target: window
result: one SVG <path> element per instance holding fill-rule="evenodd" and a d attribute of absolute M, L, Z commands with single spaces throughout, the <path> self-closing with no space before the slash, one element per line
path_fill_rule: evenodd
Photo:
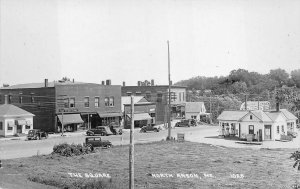
<path fill-rule="evenodd" d="M 70 107 L 75 107 L 75 98 L 70 98 L 70 102 L 68 103 L 70 103 Z"/>
<path fill-rule="evenodd" d="M 69 100 L 70 99 L 66 98 L 64 100 L 64 108 L 69 108 Z"/>
<path fill-rule="evenodd" d="M 282 125 L 282 132 L 284 133 L 285 132 L 284 129 L 284 125 Z"/>
<path fill-rule="evenodd" d="M 249 134 L 254 134 L 254 126 L 253 125 L 249 125 Z"/>
<path fill-rule="evenodd" d="M 157 102 L 162 102 L 162 93 L 158 93 L 157 96 Z"/>
<path fill-rule="evenodd" d="M 107 97 L 105 97 L 105 106 L 109 106 L 109 98 Z"/>
<path fill-rule="evenodd" d="M 8 124 L 7 130 L 13 130 L 13 127 L 12 127 Z"/>
<path fill-rule="evenodd" d="M 148 91 L 146 93 L 146 99 L 150 101 L 151 101 L 151 93 L 152 92 Z"/>
<path fill-rule="evenodd" d="M 35 101 L 33 94 L 31 97 L 31 103 L 34 103 Z"/>
<path fill-rule="evenodd" d="M 99 107 L 100 106 L 99 101 L 99 97 L 95 97 L 95 107 Z"/>
<path fill-rule="evenodd" d="M 112 107 L 114 106 L 114 97 L 110 97 L 109 100 L 109 106 Z"/>
<path fill-rule="evenodd" d="M 0 130 L 3 130 L 3 124 L 4 123 L 0 122 Z"/>
<path fill-rule="evenodd" d="M 8 98 L 8 103 L 11 104 L 12 102 L 12 95 L 9 95 Z"/>
<path fill-rule="evenodd" d="M 136 91 L 136 96 L 141 96 L 141 91 Z"/>
<path fill-rule="evenodd" d="M 128 90 L 127 95 L 127 96 L 131 96 L 132 92 L 129 92 Z"/>
<path fill-rule="evenodd" d="M 30 128 L 30 125 L 26 125 L 25 128 L 27 130 L 31 129 Z"/>
<path fill-rule="evenodd" d="M 23 102 L 23 97 L 21 96 L 19 96 L 19 103 L 22 104 Z"/>
<path fill-rule="evenodd" d="M 185 93 L 183 91 L 182 96 L 183 101 L 185 101 Z"/>
<path fill-rule="evenodd" d="M 279 126 L 277 126 L 277 132 L 279 135 L 280 130 Z"/>
<path fill-rule="evenodd" d="M 251 116 L 253 115 L 250 115 L 250 119 L 251 121 L 253 117 Z"/>
<path fill-rule="evenodd" d="M 84 97 L 84 107 L 89 107 L 89 97 Z"/>

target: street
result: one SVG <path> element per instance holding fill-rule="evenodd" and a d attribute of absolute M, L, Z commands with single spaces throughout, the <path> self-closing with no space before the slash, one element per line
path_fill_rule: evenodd
<path fill-rule="evenodd" d="M 66 133 L 67 136 L 60 136 L 59 134 L 49 135 L 49 139 L 35 140 L 25 141 L 24 139 L 16 140 L 0 140 L 0 159 L 10 159 L 24 157 L 29 157 L 35 155 L 50 154 L 52 151 L 54 145 L 66 142 L 69 143 L 82 144 L 86 138 L 85 132 L 78 132 L 76 133 Z M 177 133 L 185 133 L 186 137 L 185 137 L 187 141 L 189 138 L 198 139 L 202 138 L 206 136 L 217 136 L 217 127 L 213 126 L 199 126 L 195 127 L 176 127 L 176 129 L 172 129 L 172 137 L 177 137 Z M 134 139 L 135 143 L 144 143 L 163 140 L 166 139 L 168 132 L 167 130 L 162 130 L 158 133 L 154 132 L 141 133 L 136 129 L 134 133 Z M 128 132 L 124 132 L 123 135 L 104 136 L 103 139 L 111 141 L 113 145 L 125 145 L 129 144 L 130 137 Z"/>

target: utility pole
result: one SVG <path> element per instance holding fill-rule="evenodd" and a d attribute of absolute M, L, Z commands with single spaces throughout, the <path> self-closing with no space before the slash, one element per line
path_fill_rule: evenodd
<path fill-rule="evenodd" d="M 245 94 L 245 110 L 247 110 L 247 94 Z"/>
<path fill-rule="evenodd" d="M 133 136 L 134 132 L 134 97 L 132 94 L 131 99 L 131 120 L 130 137 L 130 143 L 129 160 L 129 189 L 134 189 L 134 134 Z"/>
<path fill-rule="evenodd" d="M 211 93 L 210 95 L 209 101 L 210 103 L 210 125 L 212 122 L 212 108 L 211 97 Z"/>
<path fill-rule="evenodd" d="M 170 113 L 171 109 L 171 81 L 170 77 L 171 79 L 170 74 L 170 54 L 169 45 L 169 41 L 167 41 L 168 53 L 168 80 L 169 84 L 168 89 L 168 95 L 169 93 L 168 97 L 169 101 L 168 102 L 168 138 L 166 139 L 170 140 L 171 138 L 171 117 Z"/>

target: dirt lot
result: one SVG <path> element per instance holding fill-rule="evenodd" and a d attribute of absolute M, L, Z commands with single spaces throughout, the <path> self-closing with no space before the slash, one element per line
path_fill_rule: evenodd
<path fill-rule="evenodd" d="M 136 188 L 289 188 L 298 181 L 300 182 L 300 172 L 293 168 L 293 160 L 289 159 L 291 153 L 296 150 L 290 149 L 248 149 L 228 148 L 189 142 L 180 143 L 176 142 L 157 142 L 148 144 L 140 144 L 135 146 L 135 182 Z M 47 188 L 47 185 L 36 185 L 28 180 L 27 177 L 32 180 L 61 188 L 65 187 L 74 188 L 80 188 L 94 185 L 90 183 L 102 182 L 96 186 L 104 185 L 104 188 L 128 188 L 128 146 L 121 146 L 110 149 L 101 149 L 96 153 L 77 157 L 39 156 L 3 161 L 3 169 L 0 169 L 0 187 L 5 188 Z M 90 173 L 93 175 L 87 175 L 84 173 Z"/>

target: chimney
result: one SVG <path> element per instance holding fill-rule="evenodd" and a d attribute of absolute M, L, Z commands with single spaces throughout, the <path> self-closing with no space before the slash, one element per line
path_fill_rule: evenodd
<path fill-rule="evenodd" d="M 170 86 L 172 86 L 172 81 L 170 81 Z"/>
<path fill-rule="evenodd" d="M 138 86 L 141 86 L 141 81 L 138 81 Z"/>
<path fill-rule="evenodd" d="M 74 77 L 72 81 L 74 83 L 75 82 Z"/>
<path fill-rule="evenodd" d="M 276 110 L 278 113 L 280 109 L 280 105 L 279 102 L 276 102 Z"/>
<path fill-rule="evenodd" d="M 126 86 L 125 81 L 123 81 L 123 86 Z"/>
<path fill-rule="evenodd" d="M 104 85 L 105 85 L 105 81 L 102 81 L 101 84 Z"/>
<path fill-rule="evenodd" d="M 106 81 L 106 85 L 111 85 L 111 80 L 109 79 L 107 80 Z"/>
<path fill-rule="evenodd" d="M 5 100 L 4 98 L 4 104 L 8 104 L 8 95 L 4 95 Z"/>
<path fill-rule="evenodd" d="M 48 87 L 48 79 L 44 79 L 44 87 Z"/>
<path fill-rule="evenodd" d="M 151 86 L 154 86 L 154 79 L 152 79 L 151 82 Z"/>

